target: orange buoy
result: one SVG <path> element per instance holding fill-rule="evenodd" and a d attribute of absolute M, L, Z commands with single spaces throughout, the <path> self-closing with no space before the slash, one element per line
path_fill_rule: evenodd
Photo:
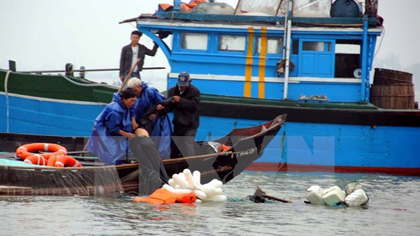
<path fill-rule="evenodd" d="M 26 158 L 25 158 L 24 162 L 30 164 L 39 165 L 43 166 L 47 165 L 47 160 L 42 156 L 38 154 L 37 154 L 30 156 Z"/>
<path fill-rule="evenodd" d="M 179 203 L 192 203 L 196 201 L 196 196 L 194 192 L 188 193 L 183 194 L 173 193 L 164 188 L 160 188 L 147 197 L 137 197 L 133 199 L 133 201 L 140 202 L 144 202 L 152 204 L 156 204 Z"/>
<path fill-rule="evenodd" d="M 82 167 L 82 165 L 74 158 L 70 156 L 64 155 L 60 155 L 56 157 L 55 167 L 66 167 L 64 166 L 73 167 Z"/>
<path fill-rule="evenodd" d="M 17 156 L 22 158 L 25 159 L 28 157 L 35 155 L 36 154 L 31 152 L 40 151 L 45 151 L 54 152 L 52 153 L 38 154 L 48 160 L 49 158 L 53 153 L 58 155 L 59 154 L 67 154 L 67 149 L 61 146 L 61 145 L 50 143 L 33 143 L 31 144 L 27 144 L 23 145 L 18 148 L 17 147 L 16 154 Z"/>

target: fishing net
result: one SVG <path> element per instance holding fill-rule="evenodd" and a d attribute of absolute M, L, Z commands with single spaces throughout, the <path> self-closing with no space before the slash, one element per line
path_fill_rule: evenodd
<path fill-rule="evenodd" d="M 21 166 L 10 166 L 0 165 L 0 195 L 38 195 L 67 196 L 110 196 L 123 191 L 123 186 L 120 180 L 118 172 L 115 167 L 99 167 L 67 168 L 54 168 L 35 166 L 29 166 L 25 167 Z"/>

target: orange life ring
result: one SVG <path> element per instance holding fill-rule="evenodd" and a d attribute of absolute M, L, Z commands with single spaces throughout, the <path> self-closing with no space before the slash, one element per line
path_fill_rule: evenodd
<path fill-rule="evenodd" d="M 55 166 L 57 159 L 57 155 L 54 154 L 50 156 L 47 163 L 47 166 L 55 167 Z"/>
<path fill-rule="evenodd" d="M 38 154 L 36 154 L 31 156 L 30 156 L 25 159 L 24 162 L 30 164 L 39 165 L 43 166 L 47 165 L 47 160 L 42 156 Z"/>
<path fill-rule="evenodd" d="M 76 159 L 70 156 L 64 155 L 58 155 L 54 166 L 57 167 L 63 167 L 67 166 L 72 167 L 83 167 Z M 49 162 L 48 164 L 50 164 Z"/>
<path fill-rule="evenodd" d="M 52 152 L 54 153 L 50 153 L 38 154 L 48 160 L 51 155 L 56 154 L 62 154 L 66 155 L 67 153 L 67 149 L 60 145 L 51 143 L 33 143 L 31 144 L 27 144 L 23 145 L 18 148 L 17 147 L 16 154 L 17 156 L 22 158 L 25 159 L 31 156 L 35 155 L 34 151 L 47 151 Z"/>

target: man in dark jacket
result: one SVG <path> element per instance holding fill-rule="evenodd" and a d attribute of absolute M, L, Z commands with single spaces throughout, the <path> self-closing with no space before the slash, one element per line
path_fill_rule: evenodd
<path fill-rule="evenodd" d="M 142 34 L 141 32 L 137 31 L 133 31 L 131 34 L 131 43 L 123 47 L 122 50 L 120 60 L 120 68 L 119 75 L 122 82 L 130 71 L 138 59 L 141 59 L 137 66 L 132 73 L 131 77 L 135 77 L 140 78 L 140 72 L 142 70 L 144 63 L 145 55 L 153 56 L 157 53 L 158 46 L 155 42 L 152 51 L 143 45 L 138 43 Z"/>
<path fill-rule="evenodd" d="M 173 102 L 175 103 L 173 123 L 174 129 L 171 151 L 171 158 L 176 158 L 184 156 L 194 156 L 195 135 L 199 126 L 199 114 L 200 92 L 191 82 L 189 74 L 185 72 L 181 72 L 178 77 L 178 83 L 168 91 L 168 97 L 173 97 Z M 180 151 L 182 155 L 178 155 Z"/>

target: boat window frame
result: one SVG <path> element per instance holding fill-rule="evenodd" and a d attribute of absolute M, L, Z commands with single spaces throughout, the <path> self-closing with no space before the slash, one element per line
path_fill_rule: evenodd
<path fill-rule="evenodd" d="M 248 35 L 243 34 L 239 34 L 222 32 L 220 33 L 215 34 L 215 52 L 218 54 L 224 54 L 241 55 L 246 55 L 249 41 L 249 39 Z M 219 50 L 219 42 L 220 36 L 237 36 L 244 37 L 245 39 L 244 50 L 242 51 Z"/>
<path fill-rule="evenodd" d="M 301 40 L 300 47 L 301 52 L 331 52 L 336 51 L 332 49 L 332 46 L 333 44 L 331 40 L 318 40 L 304 39 L 306 40 Z M 304 44 L 306 43 L 323 43 L 323 50 L 305 50 L 304 48 Z"/>
<path fill-rule="evenodd" d="M 283 37 L 279 37 L 274 35 L 268 35 L 266 40 L 276 38 L 280 38 L 282 40 L 281 43 L 280 52 L 278 53 L 266 53 L 267 56 L 282 57 L 283 51 L 284 50 L 283 46 L 283 42 L 284 38 Z M 254 51 L 254 55 L 259 56 L 262 54 L 259 51 L 259 49 L 258 40 L 263 36 L 259 35 L 255 37 Z"/>
<path fill-rule="evenodd" d="M 188 31 L 178 31 L 177 34 L 176 38 L 177 40 L 177 52 L 181 52 L 198 53 L 203 53 L 201 54 L 209 53 L 211 48 L 211 39 L 212 35 L 207 32 L 201 31 L 192 31 L 194 32 Z M 182 34 L 202 34 L 207 36 L 207 49 L 203 50 L 197 49 L 192 49 L 182 48 Z"/>

